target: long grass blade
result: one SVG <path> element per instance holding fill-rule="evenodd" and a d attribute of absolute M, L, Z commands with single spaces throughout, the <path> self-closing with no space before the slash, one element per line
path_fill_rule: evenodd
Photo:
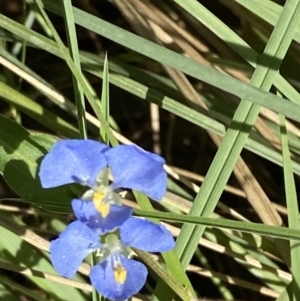
<path fill-rule="evenodd" d="M 293 174 L 291 166 L 291 162 L 289 149 L 288 140 L 286 129 L 285 118 L 280 115 L 280 122 L 281 136 L 283 155 L 283 159 L 284 165 L 283 165 L 286 196 L 288 214 L 289 228 L 300 229 L 299 216 L 298 214 L 299 210 L 297 196 Z M 296 301 L 298 300 L 300 293 L 300 260 L 299 262 L 300 254 L 300 245 L 298 241 L 291 240 L 290 243 L 291 263 L 291 267 L 293 278 L 293 300 Z"/>
<path fill-rule="evenodd" d="M 75 25 L 73 12 L 72 8 L 72 4 L 71 0 L 67 0 L 62 2 L 63 5 L 65 21 L 69 47 L 71 56 L 78 71 L 81 72 L 81 67 L 80 56 L 79 52 Z M 74 91 L 77 109 L 78 120 L 79 130 L 81 138 L 87 138 L 87 131 L 85 113 L 85 103 L 84 94 L 82 89 L 75 77 L 72 75 L 73 79 Z"/>

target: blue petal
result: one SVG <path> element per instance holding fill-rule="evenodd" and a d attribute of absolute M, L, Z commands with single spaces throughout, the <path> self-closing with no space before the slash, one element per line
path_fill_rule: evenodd
<path fill-rule="evenodd" d="M 51 188 L 75 182 L 93 187 L 98 175 L 107 164 L 106 158 L 103 154 L 103 151 L 108 148 L 107 145 L 91 140 L 70 140 L 61 140 L 56 142 L 48 154 L 44 158 L 42 161 L 39 174 L 42 185 L 45 188 Z"/>
<path fill-rule="evenodd" d="M 77 219 L 84 223 L 94 231 L 98 234 L 101 235 L 113 230 L 121 225 L 132 215 L 133 209 L 129 207 L 125 206 L 121 206 L 110 204 L 110 212 L 107 217 L 103 218 L 101 214 L 95 207 L 93 201 L 84 201 L 80 199 L 74 199 L 72 202 L 72 207 L 75 215 Z"/>
<path fill-rule="evenodd" d="M 147 270 L 145 266 L 141 263 L 137 261 L 129 259 L 121 255 L 121 262 L 123 266 L 127 271 L 127 276 L 124 284 L 121 284 L 116 281 L 113 273 L 112 256 L 109 256 L 106 261 L 100 264 L 95 265 L 92 269 L 90 275 L 91 282 L 98 292 L 108 299 L 116 301 L 123 301 L 129 298 L 133 295 L 139 292 L 144 285 L 146 281 L 147 274 Z"/>
<path fill-rule="evenodd" d="M 125 222 L 120 228 L 120 233 L 122 244 L 149 252 L 163 252 L 171 250 L 175 245 L 171 232 L 167 230 L 165 226 L 153 223 L 145 219 L 138 218 L 132 217 Z"/>
<path fill-rule="evenodd" d="M 50 250 L 51 254 L 50 257 L 53 265 L 55 269 L 59 274 L 68 278 L 73 278 L 81 263 L 88 254 L 101 247 L 101 245 L 99 242 L 99 236 L 90 229 L 84 224 L 78 221 L 75 221 L 68 226 L 59 236 L 56 240 L 51 241 L 50 246 Z"/>
<path fill-rule="evenodd" d="M 109 165 L 111 169 L 114 178 L 113 189 L 122 187 L 125 188 L 135 189 L 144 193 L 154 200 L 161 200 L 166 191 L 167 179 L 166 173 L 163 167 L 165 162 L 163 158 L 153 153 L 147 152 L 134 145 L 121 145 L 105 151 L 105 155 L 107 156 Z"/>

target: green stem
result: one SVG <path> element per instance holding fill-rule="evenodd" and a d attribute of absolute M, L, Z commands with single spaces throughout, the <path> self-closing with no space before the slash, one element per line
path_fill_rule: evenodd
<path fill-rule="evenodd" d="M 92 297 L 92 301 L 101 301 L 101 297 L 102 297 L 96 290 L 93 286 Z M 97 265 L 97 258 L 95 253 L 96 252 L 92 253 L 91 260 L 91 267 L 93 267 L 96 263 Z"/>

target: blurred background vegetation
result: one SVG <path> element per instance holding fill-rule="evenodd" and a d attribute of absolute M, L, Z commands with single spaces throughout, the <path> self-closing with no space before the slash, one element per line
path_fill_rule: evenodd
<path fill-rule="evenodd" d="M 224 74 L 228 74 L 242 82 L 249 83 L 257 63 L 267 44 L 285 1 L 253 0 L 186 1 L 198 7 L 193 16 L 184 6 L 184 1 L 136 0 L 76 0 L 71 3 L 78 9 L 141 37 L 131 49 L 117 42 L 123 38 L 111 32 L 111 40 L 93 31 L 93 22 L 85 15 L 86 26 L 76 25 L 77 41 L 81 56 L 81 66 L 94 94 L 100 98 L 102 90 L 102 75 L 104 56 L 108 55 L 109 69 L 110 126 L 116 131 L 119 142 L 127 143 L 127 139 L 150 151 L 161 154 L 167 161 L 169 177 L 168 194 L 158 209 L 178 213 L 187 213 L 211 164 L 240 101 L 236 93 L 230 94 L 222 82 L 212 85 L 188 75 L 157 60 L 144 56 L 138 48 L 150 47 L 146 39 Z M 20 124 L 32 133 L 46 133 L 54 137 L 79 137 L 73 77 L 67 63 L 48 42 L 34 41 L 4 26 L 0 23 L 1 46 L 1 81 L 6 87 L 0 87 L 0 113 Z M 261 236 L 207 227 L 188 268 L 188 275 L 200 300 L 276 300 L 291 280 L 290 271 L 278 248 L 278 242 Z M 231 175 L 212 217 L 277 225 L 288 224 L 283 170 L 280 161 L 282 150 L 278 114 L 262 107 L 253 128 L 249 124 L 250 138 L 241 154 L 242 160 Z M 90 286 L 73 288 L 70 283 L 62 283 L 22 274 L 15 268 L 21 266 L 48 273 L 53 273 L 46 249 L 39 240 L 35 248 L 2 226 L 0 230 L 0 252 L 2 261 L 11 264 L 5 267 L 0 265 L 0 300 L 90 300 Z M 23 196 L 5 176 L 0 183 L 0 211 L 17 224 L 23 224 L 40 237 L 50 240 L 56 236 L 72 218 L 71 214 L 56 214 L 22 201 Z M 0 6 L 2 21 L 5 17 L 52 40 L 53 33 L 32 1 L 18 0 L 2 0 Z M 299 42 L 300 38 L 298 30 L 280 68 L 281 79 L 274 80 L 271 92 L 280 96 L 279 91 L 292 102 L 299 103 Z M 59 12 L 60 1 L 44 1 L 47 14 L 65 45 L 70 43 L 66 22 Z M 294 172 L 299 175 L 300 130 L 298 121 L 287 120 L 289 144 Z M 86 102 L 88 137 L 99 140 L 99 123 L 90 102 Z M 158 276 L 151 272 L 148 284 L 137 298 L 149 300 Z M 170 227 L 177 237 L 180 224 L 173 223 Z M 75 280 L 88 283 L 88 279 L 83 275 Z M 133 197 L 129 195 L 127 202 L 134 206 Z M 294 180 L 298 190 L 299 176 Z M 289 251 L 281 240 L 284 251 Z M 179 55 L 175 63 L 181 64 Z"/>

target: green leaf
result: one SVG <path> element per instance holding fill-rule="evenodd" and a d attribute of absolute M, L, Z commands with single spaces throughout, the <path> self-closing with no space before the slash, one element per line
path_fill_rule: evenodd
<path fill-rule="evenodd" d="M 47 153 L 56 140 L 49 135 L 35 134 L 31 134 L 21 126 L 15 122 L 1 115 L 0 116 L 0 173 L 3 174 L 5 180 L 14 191 L 27 201 L 38 207 L 57 212 L 70 212 L 70 201 L 73 195 L 70 186 L 66 186 L 50 189 L 46 189 L 42 188 L 38 175 L 39 165 L 45 153 Z"/>

